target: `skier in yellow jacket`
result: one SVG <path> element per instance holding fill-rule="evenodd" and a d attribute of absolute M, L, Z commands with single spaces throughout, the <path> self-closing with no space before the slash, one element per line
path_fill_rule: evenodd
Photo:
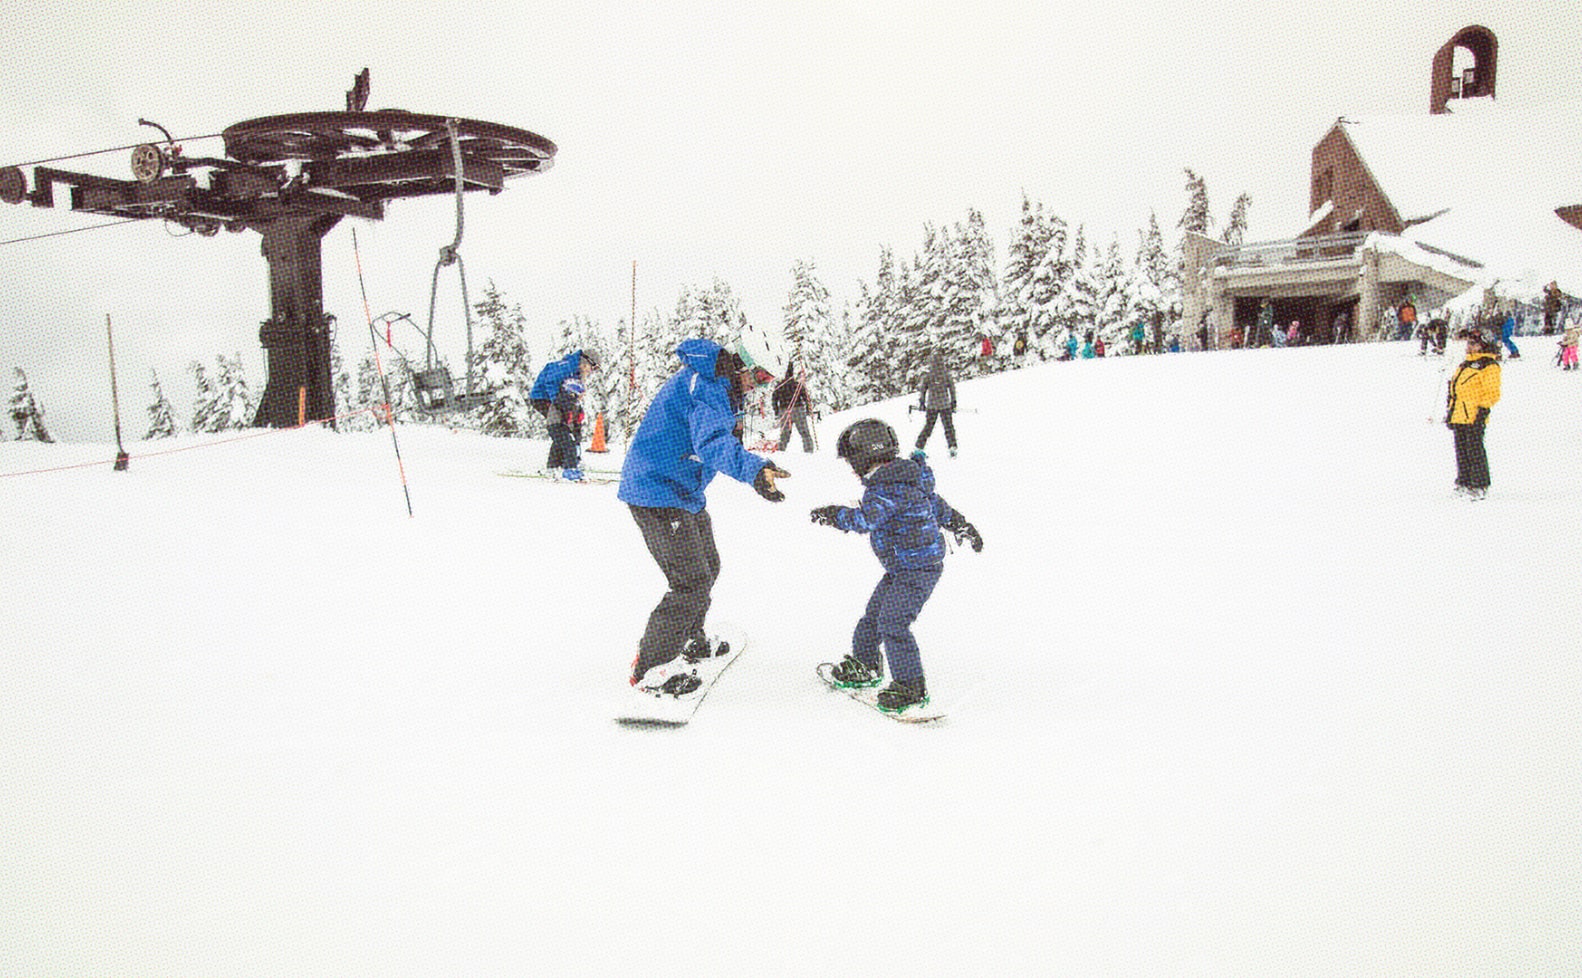
<path fill-rule="evenodd" d="M 1453 432 L 1457 467 L 1456 492 L 1474 500 L 1484 499 L 1490 484 L 1489 468 L 1484 443 L 1484 434 L 1488 414 L 1501 397 L 1501 369 L 1498 355 L 1499 333 L 1488 325 L 1478 325 L 1464 333 L 1467 344 L 1466 358 L 1448 384 L 1446 423 Z"/>

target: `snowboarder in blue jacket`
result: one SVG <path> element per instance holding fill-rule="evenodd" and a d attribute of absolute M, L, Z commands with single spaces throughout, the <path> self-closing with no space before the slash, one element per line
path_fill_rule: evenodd
<path fill-rule="evenodd" d="M 628 505 L 651 554 L 665 576 L 669 589 L 650 616 L 633 665 L 630 683 L 641 690 L 686 695 L 701 684 L 691 667 L 699 660 L 729 650 L 711 646 L 703 627 L 720 565 L 704 492 L 719 472 L 752 486 L 763 498 L 777 503 L 785 498 L 774 482 L 788 473 L 742 447 L 736 419 L 745 393 L 773 379 L 783 367 L 761 334 L 749 327 L 731 351 L 708 339 L 687 339 L 675 349 L 683 364 L 655 395 L 627 451 L 616 496 Z"/>
<path fill-rule="evenodd" d="M 880 709 L 897 713 L 929 703 L 919 649 L 910 628 L 941 577 L 946 550 L 942 529 L 981 552 L 983 541 L 977 529 L 935 492 L 935 477 L 921 450 L 906 459 L 899 458 L 896 432 L 879 419 L 864 419 L 849 426 L 838 438 L 837 455 L 846 460 L 866 488 L 859 507 L 828 505 L 811 510 L 812 522 L 869 535 L 870 545 L 885 571 L 854 630 L 851 651 L 834 669 L 833 678 L 838 687 L 871 687 L 880 684 L 886 659 L 893 682 L 876 696 Z"/>

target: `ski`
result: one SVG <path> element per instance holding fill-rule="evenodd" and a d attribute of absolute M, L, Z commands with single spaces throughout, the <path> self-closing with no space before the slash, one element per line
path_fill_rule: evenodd
<path fill-rule="evenodd" d="M 877 701 L 878 687 L 861 688 L 837 686 L 832 676 L 834 663 L 820 663 L 815 669 L 820 680 L 831 690 L 839 692 L 881 714 L 897 722 L 917 724 L 934 722 L 944 719 L 946 715 L 929 704 L 912 707 L 899 713 L 887 711 L 880 708 Z"/>
<path fill-rule="evenodd" d="M 550 473 L 539 471 L 515 470 L 507 470 L 496 473 L 501 477 L 539 479 L 543 481 L 560 483 L 575 484 L 602 485 L 614 484 L 619 482 L 619 473 L 594 473 L 584 469 L 584 477 L 579 480 L 569 480 Z"/>
<path fill-rule="evenodd" d="M 678 727 L 688 724 L 719 678 L 748 646 L 746 634 L 736 626 L 721 626 L 718 633 L 709 635 L 716 648 L 721 641 L 729 644 L 729 652 L 696 662 L 692 670 L 703 683 L 695 691 L 681 696 L 648 693 L 635 689 L 623 694 L 629 698 L 614 719 L 623 726 L 643 728 Z"/>

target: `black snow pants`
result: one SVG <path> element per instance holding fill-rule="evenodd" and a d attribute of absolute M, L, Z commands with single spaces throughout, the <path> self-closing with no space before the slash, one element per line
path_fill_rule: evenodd
<path fill-rule="evenodd" d="M 953 412 L 948 409 L 942 410 L 926 409 L 926 418 L 925 423 L 916 441 L 915 446 L 919 450 L 923 449 L 934 428 L 936 417 L 942 423 L 948 448 L 956 448 L 956 435 L 953 423 Z"/>
<path fill-rule="evenodd" d="M 1485 424 L 1452 424 L 1457 472 L 1456 485 L 1474 489 L 1487 489 L 1490 484 L 1489 466 L 1484 444 Z"/>
<path fill-rule="evenodd" d="M 681 508 L 629 506 L 649 551 L 665 576 L 669 589 L 651 613 L 633 665 L 633 678 L 640 678 L 648 669 L 677 657 L 690 639 L 706 637 L 702 626 L 711 601 L 711 589 L 720 571 L 720 560 L 713 536 L 711 520 L 706 510 L 693 514 Z"/>

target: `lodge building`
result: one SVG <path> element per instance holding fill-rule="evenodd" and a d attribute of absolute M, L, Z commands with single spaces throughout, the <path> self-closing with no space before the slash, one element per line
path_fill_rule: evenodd
<path fill-rule="evenodd" d="M 1582 181 L 1574 173 L 1582 156 L 1582 105 L 1563 104 L 1512 113 L 1496 104 L 1498 42 L 1491 30 L 1474 24 L 1455 33 L 1432 58 L 1427 115 L 1338 119 L 1311 150 L 1308 225 L 1288 240 L 1233 245 L 1189 232 L 1183 251 L 1183 339 L 1194 349 L 1193 334 L 1205 326 L 1211 348 L 1228 347 L 1237 331 L 1249 332 L 1265 299 L 1271 300 L 1277 324 L 1300 320 L 1328 340 L 1328 328 L 1342 312 L 1359 339 L 1375 335 L 1404 300 L 1428 310 L 1509 268 L 1533 266 L 1527 276 L 1547 274 L 1549 261 L 1566 268 L 1568 256 L 1576 256 L 1575 275 L 1582 273 Z M 1522 153 L 1548 147 L 1573 165 L 1538 165 L 1522 173 Z"/>

